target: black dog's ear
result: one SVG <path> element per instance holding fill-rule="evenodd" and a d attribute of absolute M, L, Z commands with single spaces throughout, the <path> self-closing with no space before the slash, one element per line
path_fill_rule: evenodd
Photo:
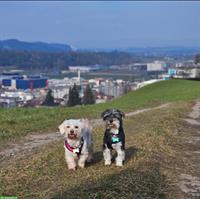
<path fill-rule="evenodd" d="M 108 114 L 110 110 L 108 109 L 105 110 L 105 111 L 101 113 L 101 116 L 104 120 L 105 118 L 105 116 L 108 115 Z"/>
<path fill-rule="evenodd" d="M 118 109 L 117 108 L 117 112 L 120 114 L 121 118 L 125 118 L 125 113 L 121 111 Z"/>
<path fill-rule="evenodd" d="M 125 117 L 125 113 L 121 111 L 120 112 L 121 115 L 124 119 Z"/>

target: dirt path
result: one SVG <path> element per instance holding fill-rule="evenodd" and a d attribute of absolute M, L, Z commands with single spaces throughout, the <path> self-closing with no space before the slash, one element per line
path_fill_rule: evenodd
<path fill-rule="evenodd" d="M 167 105 L 168 107 L 170 103 L 165 103 L 167 104 L 163 104 L 161 105 L 156 107 L 143 109 L 132 112 L 126 113 L 126 116 L 132 116 L 145 112 L 158 109 L 167 107 Z"/>
<path fill-rule="evenodd" d="M 34 149 L 36 149 L 43 146 L 55 141 L 58 141 L 62 139 L 62 137 L 59 132 L 52 132 L 54 133 L 42 134 L 32 134 L 28 135 L 20 142 L 16 144 L 9 144 L 4 150 L 0 151 L 0 160 L 1 162 L 6 159 L 9 158 L 16 156 L 16 155 L 25 153 L 30 152 Z M 156 107 L 143 109 L 132 112 L 126 114 L 126 116 L 132 116 L 145 112 L 158 109 L 164 108 L 168 106 L 169 104 L 168 102 L 167 104 L 163 104 L 159 106 Z M 95 119 L 91 121 L 92 126 L 98 126 L 103 125 L 103 123 L 101 119 Z"/>
<path fill-rule="evenodd" d="M 181 173 L 178 178 L 178 185 L 180 189 L 183 194 L 183 198 L 186 199 L 200 199 L 200 121 L 200 102 L 196 102 L 196 103 L 193 107 L 191 113 L 187 116 L 189 117 L 184 119 L 185 122 L 186 120 L 186 130 L 181 133 L 183 141 L 183 156 L 182 158 L 183 162 L 187 162 L 187 167 L 192 169 L 188 170 L 188 168 L 186 173 Z"/>

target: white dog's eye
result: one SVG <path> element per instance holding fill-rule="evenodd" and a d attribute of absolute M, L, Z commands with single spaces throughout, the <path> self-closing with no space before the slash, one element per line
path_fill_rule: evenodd
<path fill-rule="evenodd" d="M 70 126 L 65 126 L 68 128 L 70 128 Z"/>
<path fill-rule="evenodd" d="M 74 127 L 77 129 L 80 127 L 76 126 Z"/>

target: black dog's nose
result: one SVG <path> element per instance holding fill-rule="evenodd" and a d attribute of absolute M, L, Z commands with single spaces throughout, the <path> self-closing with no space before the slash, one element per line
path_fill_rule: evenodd
<path fill-rule="evenodd" d="M 72 130 L 71 128 L 70 133 L 72 133 L 73 135 L 74 131 L 73 128 Z"/>
<path fill-rule="evenodd" d="M 113 119 L 108 120 L 110 121 L 111 124 L 113 121 Z"/>

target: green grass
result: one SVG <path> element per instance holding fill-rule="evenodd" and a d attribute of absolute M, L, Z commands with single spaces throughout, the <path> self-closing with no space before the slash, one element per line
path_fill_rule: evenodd
<path fill-rule="evenodd" d="M 22 199 L 36 198 L 39 199 L 49 198 L 60 199 L 87 199 L 98 198 L 113 199 L 117 198 L 124 199 L 150 199 L 175 198 L 170 192 L 171 177 L 177 165 L 172 162 L 179 158 L 175 156 L 172 146 L 178 143 L 176 132 L 178 122 L 183 115 L 188 110 L 189 104 L 182 102 L 176 102 L 168 107 L 160 110 L 155 110 L 126 118 L 124 122 L 124 127 L 126 134 L 126 161 L 124 167 L 118 168 L 114 165 L 107 167 L 103 165 L 102 146 L 103 129 L 99 128 L 94 131 L 95 148 L 94 153 L 94 162 L 85 169 L 79 169 L 74 172 L 69 171 L 64 160 L 64 155 L 63 142 L 57 142 L 43 147 L 31 154 L 16 159 L 13 164 L 13 159 L 9 160 L 0 170 L 0 195 L 9 196 L 17 196 Z M 169 173 L 166 167 L 173 167 Z"/>
<path fill-rule="evenodd" d="M 179 101 L 187 101 L 195 99 L 200 97 L 200 82 L 196 81 L 182 80 L 170 80 L 156 83 L 145 87 L 141 89 L 134 92 L 131 92 L 126 95 L 107 103 L 87 106 L 82 106 L 70 108 L 66 107 L 44 108 L 20 108 L 4 109 L 0 109 L 0 147 L 8 141 L 18 139 L 31 132 L 36 133 L 44 133 L 50 131 L 57 130 L 57 126 L 66 118 L 80 118 L 84 117 L 93 118 L 99 118 L 101 112 L 107 108 L 115 107 L 127 112 L 146 107 L 155 106 L 166 102 Z"/>

